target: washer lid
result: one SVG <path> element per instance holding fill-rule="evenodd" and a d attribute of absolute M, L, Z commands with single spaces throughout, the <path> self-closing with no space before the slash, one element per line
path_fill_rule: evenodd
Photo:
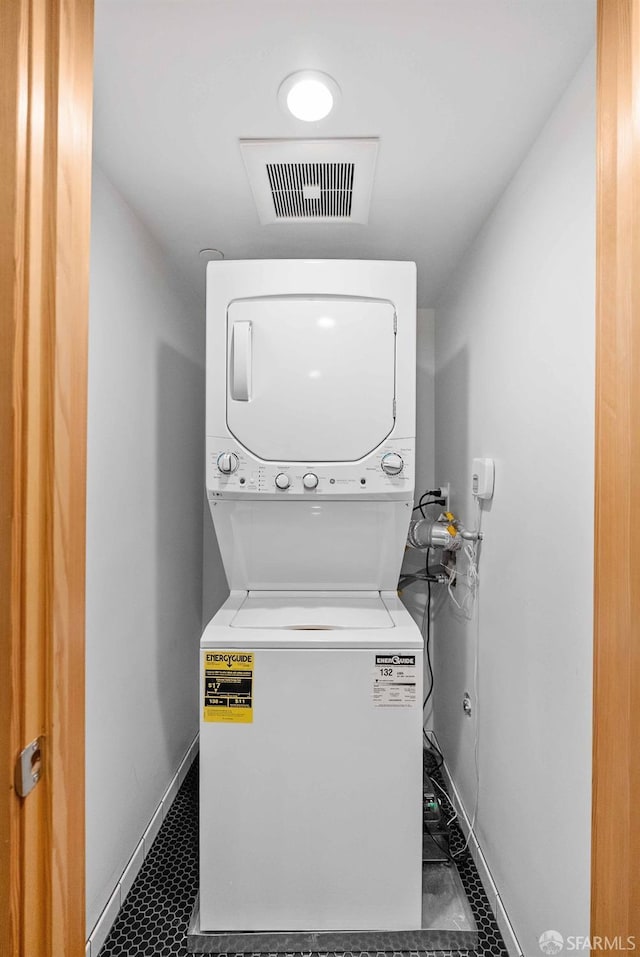
<path fill-rule="evenodd" d="M 393 620 L 380 597 L 371 593 L 360 595 L 354 592 L 331 596 L 321 593 L 269 592 L 263 593 L 252 591 L 229 624 L 235 628 L 302 630 L 373 629 L 394 628 Z"/>
<path fill-rule="evenodd" d="M 392 303 L 373 299 L 295 296 L 237 300 L 229 304 L 227 316 L 227 426 L 243 446 L 262 460 L 306 462 L 357 461 L 378 447 L 393 430 L 395 419 L 396 318 Z"/>

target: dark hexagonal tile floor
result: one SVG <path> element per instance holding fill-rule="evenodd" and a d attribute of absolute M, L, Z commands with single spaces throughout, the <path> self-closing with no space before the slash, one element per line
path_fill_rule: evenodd
<path fill-rule="evenodd" d="M 185 937 L 198 889 L 198 765 L 196 761 L 189 772 L 121 909 L 118 917 L 98 957 L 189 957 Z M 479 942 L 476 957 L 507 957 L 507 952 L 472 858 L 463 851 L 457 861 L 460 875 L 478 926 Z M 453 827 L 451 852 L 455 856 L 464 846 L 464 838 L 458 827 Z M 383 954 L 359 953 L 357 954 L 307 954 L 303 957 L 387 957 Z M 421 951 L 408 954 L 393 953 L 392 957 L 436 957 L 432 952 Z M 466 952 L 438 952 L 437 957 L 467 957 Z M 220 957 L 245 957 L 233 954 Z"/>

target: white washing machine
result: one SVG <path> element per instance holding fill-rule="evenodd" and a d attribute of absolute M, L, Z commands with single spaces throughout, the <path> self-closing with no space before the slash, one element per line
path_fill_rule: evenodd
<path fill-rule="evenodd" d="M 409 262 L 281 261 L 210 262 L 207 275 L 207 402 L 206 481 L 208 498 L 231 595 L 204 631 L 201 644 L 200 723 L 200 930 L 409 930 L 421 928 L 422 852 L 422 636 L 398 599 L 396 588 L 413 503 L 415 438 L 415 265 Z"/>

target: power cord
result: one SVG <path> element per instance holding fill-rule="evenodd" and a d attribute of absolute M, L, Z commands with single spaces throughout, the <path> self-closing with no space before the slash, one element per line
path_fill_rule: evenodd
<path fill-rule="evenodd" d="M 480 615 L 479 594 L 478 551 L 479 541 L 465 544 L 464 551 L 467 562 L 466 575 L 460 576 L 456 569 L 439 563 L 446 575 L 432 574 L 429 569 L 431 547 L 427 547 L 424 571 L 402 576 L 399 582 L 399 589 L 418 581 L 427 581 L 427 598 L 422 620 L 422 629 L 429 684 L 427 693 L 423 701 L 423 721 L 426 708 L 434 693 L 435 677 L 431 655 L 431 629 L 432 583 L 446 582 L 448 594 L 454 605 L 467 620 L 472 620 L 475 612 L 475 625 L 474 694 L 476 715 L 474 747 L 476 786 L 474 809 L 469 831 L 463 847 L 453 855 L 446 853 L 451 861 L 456 861 L 467 852 L 471 836 L 475 828 L 479 803 L 480 778 L 479 761 L 479 623 Z M 427 733 L 423 725 L 424 751 L 434 764 L 428 770 L 429 775 L 438 771 L 444 766 L 444 757 L 438 745 Z M 423 492 L 413 511 L 421 511 L 422 518 L 426 517 L 424 509 L 432 504 L 445 505 L 445 499 L 441 497 L 441 488 Z M 455 597 L 452 590 L 458 581 L 467 585 L 467 593 L 460 603 Z M 459 817 L 446 791 L 437 781 L 432 781 L 449 802 L 453 812 L 447 827 Z M 477 518 L 475 526 L 480 532 L 482 513 L 479 499 L 476 498 Z"/>
<path fill-rule="evenodd" d="M 417 505 L 413 507 L 413 512 L 419 510 L 423 518 L 427 517 L 425 516 L 424 508 L 430 505 L 445 505 L 446 501 L 444 497 L 442 497 L 442 490 L 439 488 L 436 489 L 428 490 L 423 493 L 422 494 Z M 432 501 L 426 501 L 424 500 L 431 497 Z"/>
<path fill-rule="evenodd" d="M 434 692 L 435 678 L 431 656 L 431 617 L 432 595 L 431 585 L 433 576 L 429 576 L 429 563 L 431 548 L 426 548 L 425 577 L 427 584 L 427 598 L 422 623 L 422 629 L 428 673 L 429 687 L 423 702 L 423 723 L 425 710 Z M 425 745 L 425 750 L 434 761 L 434 768 L 429 770 L 439 770 L 443 766 L 444 760 L 442 753 L 434 741 L 430 739 L 423 726 L 423 734 Z"/>
<path fill-rule="evenodd" d="M 426 769 L 431 774 L 442 769 L 444 763 L 444 758 L 437 744 L 428 736 L 427 732 L 423 729 L 424 743 L 425 744 L 424 751 L 433 763 L 433 765 Z"/>
<path fill-rule="evenodd" d="M 425 571 L 427 586 L 427 599 L 423 616 L 422 631 L 424 638 L 424 645 L 429 677 L 429 688 L 423 703 L 423 714 L 434 690 L 434 673 L 431 658 L 431 604 L 432 598 L 431 581 L 428 575 L 430 552 L 431 550 L 429 546 L 426 550 L 426 556 Z"/>

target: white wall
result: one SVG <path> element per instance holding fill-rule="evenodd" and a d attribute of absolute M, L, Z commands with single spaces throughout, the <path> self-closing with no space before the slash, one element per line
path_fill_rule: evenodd
<path fill-rule="evenodd" d="M 204 313 L 176 284 L 160 248 L 97 166 L 93 181 L 89 353 L 87 535 L 86 702 L 87 929 L 91 930 L 197 730 L 197 651 L 201 628 L 203 535 L 202 526 L 204 438 Z"/>
<path fill-rule="evenodd" d="M 590 55 L 565 93 L 523 163 L 448 284 L 436 311 L 436 482 L 452 482 L 454 511 L 470 524 L 474 515 L 468 477 L 473 456 L 491 456 L 496 462 L 495 498 L 483 514 L 479 633 L 479 696 L 472 719 L 462 715 L 463 692 L 473 693 L 475 626 L 455 617 L 449 604 L 436 621 L 436 731 L 470 817 L 475 803 L 474 730 L 479 719 L 480 796 L 476 831 L 524 952 L 539 957 L 538 936 L 549 927 L 566 934 L 588 934 L 590 842 L 594 396 L 595 145 L 594 56 Z"/>

